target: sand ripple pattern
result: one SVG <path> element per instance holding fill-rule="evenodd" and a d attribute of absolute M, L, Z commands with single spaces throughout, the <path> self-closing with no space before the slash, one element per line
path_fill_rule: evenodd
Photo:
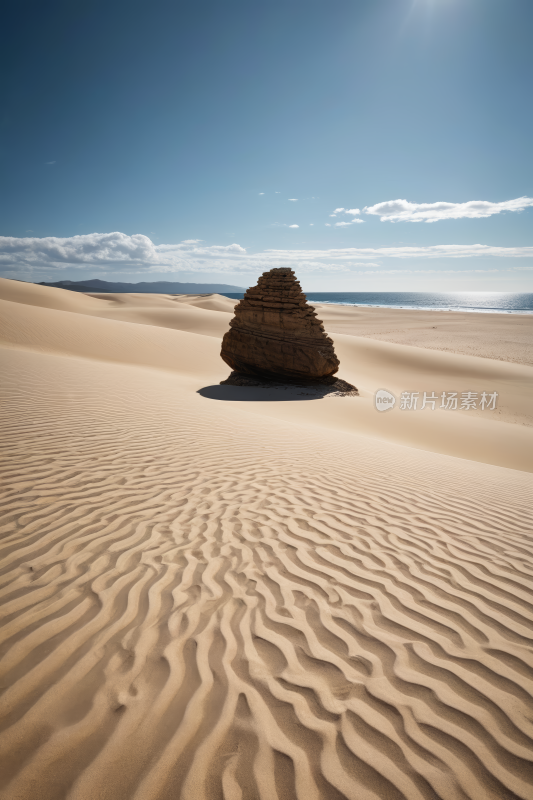
<path fill-rule="evenodd" d="M 497 497 L 497 468 L 485 469 L 495 499 L 445 494 L 427 475 L 438 457 L 394 447 L 383 470 L 384 451 L 361 439 L 359 451 L 339 436 L 310 443 L 289 425 L 253 433 L 235 411 L 205 400 L 198 415 L 198 401 L 171 392 L 170 376 L 136 384 L 133 370 L 115 378 L 114 393 L 98 391 L 87 367 L 69 386 L 56 358 L 56 370 L 41 373 L 38 397 L 20 375 L 6 386 L 2 473 L 0 592 L 3 606 L 0 714 L 2 797 L 86 800 L 309 800 L 492 799 L 533 797 L 533 547 L 530 516 L 523 500 Z M 421 489 L 413 493 L 413 475 L 419 470 Z"/>

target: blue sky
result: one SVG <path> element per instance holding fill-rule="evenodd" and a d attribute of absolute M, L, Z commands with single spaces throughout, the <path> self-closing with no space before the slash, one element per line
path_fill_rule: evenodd
<path fill-rule="evenodd" d="M 31 280 L 83 279 L 216 281 L 248 286 L 270 266 L 291 265 L 307 290 L 454 290 L 533 291 L 532 0 L 331 0 L 207 1 L 65 0 L 45 4 L 20 0 L 8 4 L 0 56 L 2 60 L 0 274 Z"/>

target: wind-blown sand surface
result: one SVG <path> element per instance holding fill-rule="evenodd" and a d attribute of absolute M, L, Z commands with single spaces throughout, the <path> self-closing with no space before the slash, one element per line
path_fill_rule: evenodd
<path fill-rule="evenodd" d="M 434 311 L 386 308 L 368 308 L 314 304 L 330 333 L 348 333 L 394 343 L 427 347 L 431 349 L 519 363 L 533 366 L 532 328 L 533 324 L 533 315 L 474 312 Z"/>
<path fill-rule="evenodd" d="M 497 360 L 375 340 L 361 332 L 333 334 L 343 377 L 357 385 L 362 396 L 317 398 L 301 389 L 265 390 L 217 385 L 229 372 L 217 354 L 234 305 L 224 297 L 90 296 L 0 280 L 0 356 L 2 365 L 1 634 L 0 695 L 1 798 L 88 800 L 340 800 L 532 798 L 533 794 L 533 599 L 531 366 Z M 501 402 L 495 412 L 375 412 L 371 398 L 376 390 L 499 391 Z"/>

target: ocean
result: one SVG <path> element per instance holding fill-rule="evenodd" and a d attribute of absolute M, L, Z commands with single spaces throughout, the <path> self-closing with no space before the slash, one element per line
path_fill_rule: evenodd
<path fill-rule="evenodd" d="M 419 292 L 306 292 L 309 303 L 324 303 L 345 305 L 390 308 L 403 308 L 425 310 L 443 310 L 516 314 L 533 314 L 533 293 L 484 292 L 425 293 Z M 224 295 L 233 299 L 242 299 L 244 293 L 228 293 Z"/>

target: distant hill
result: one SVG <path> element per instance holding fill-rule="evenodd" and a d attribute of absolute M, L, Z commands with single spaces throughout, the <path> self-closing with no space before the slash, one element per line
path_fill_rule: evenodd
<path fill-rule="evenodd" d="M 190 283 L 170 282 L 164 281 L 132 283 L 110 282 L 97 279 L 88 279 L 90 280 L 76 281 L 64 280 L 56 282 L 40 282 L 39 285 L 70 290 L 78 292 L 88 292 L 137 293 L 182 294 L 236 293 L 246 292 L 246 288 L 224 284 L 212 284 Z"/>

